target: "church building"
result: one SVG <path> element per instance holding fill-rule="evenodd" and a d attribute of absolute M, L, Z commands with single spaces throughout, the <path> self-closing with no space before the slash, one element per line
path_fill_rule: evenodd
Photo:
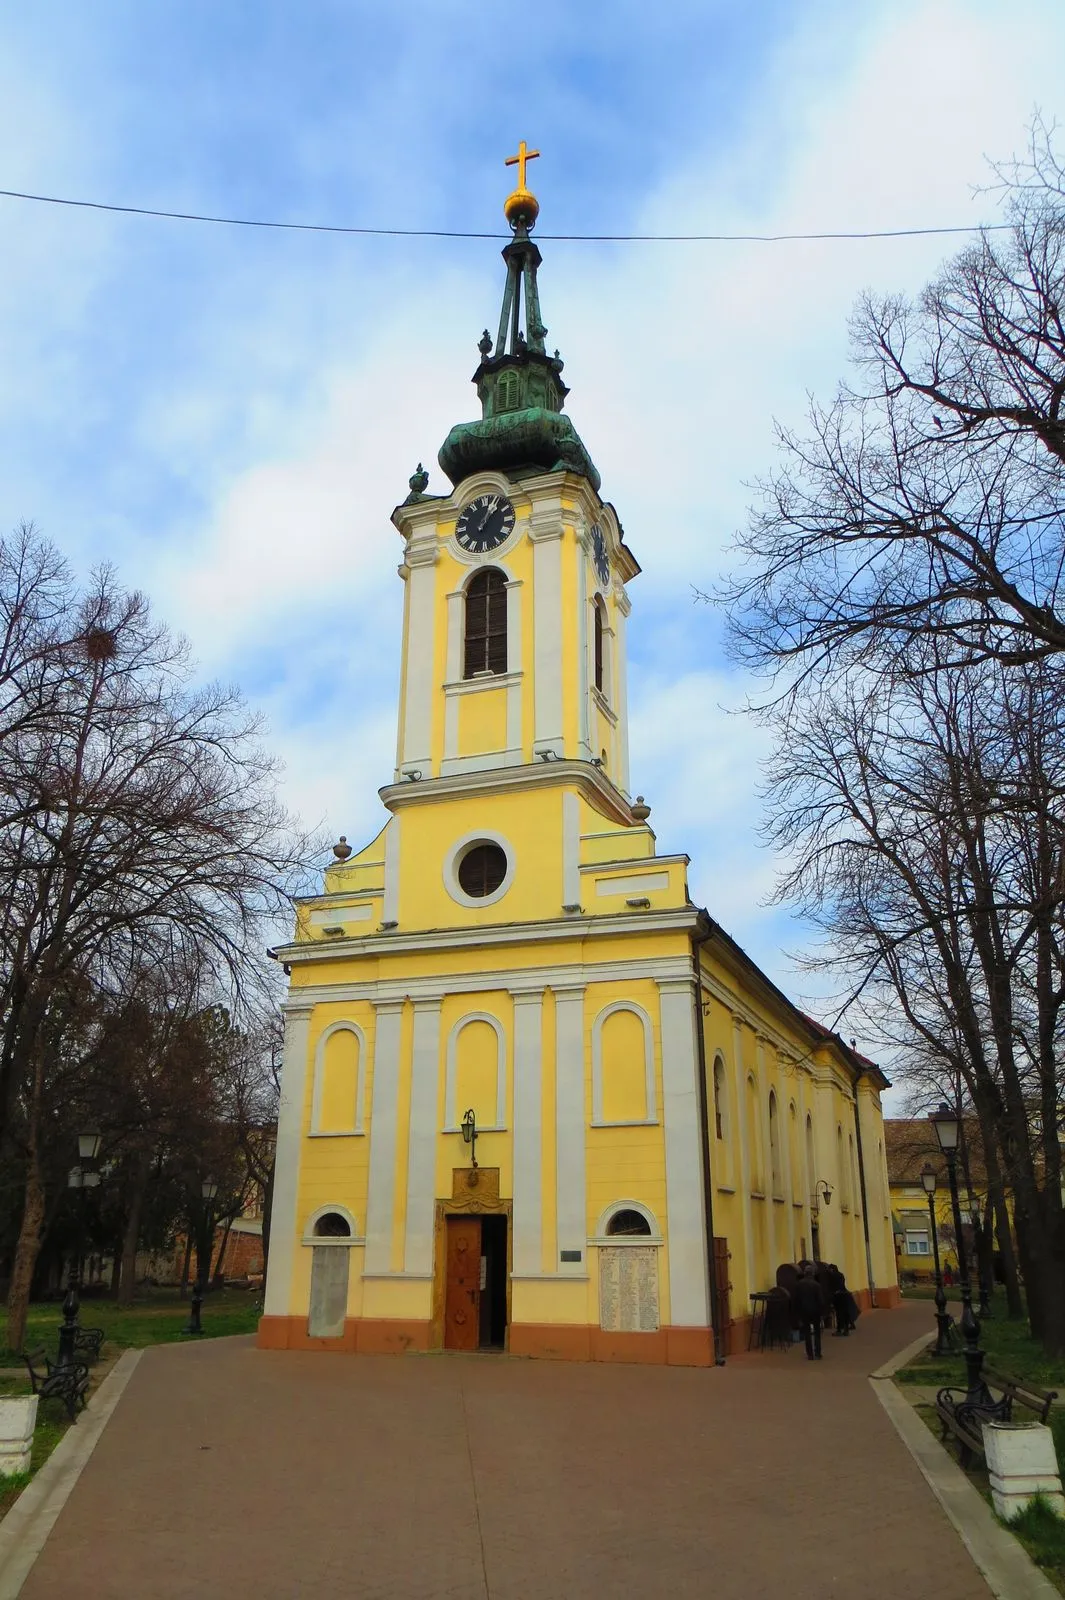
<path fill-rule="evenodd" d="M 293 940 L 273 952 L 290 976 L 262 1347 L 360 1352 L 502 1349 L 525 1356 L 706 1365 L 746 1343 L 753 1294 L 773 1287 L 777 1265 L 807 1256 L 838 1262 L 861 1304 L 894 1305 L 897 1294 L 880 1094 L 887 1082 L 876 1065 L 797 1009 L 687 891 L 687 856 L 658 853 L 646 803 L 630 793 L 627 705 L 628 589 L 641 571 L 591 458 L 566 413 L 562 359 L 547 350 L 538 294 L 537 202 L 526 186 L 524 143 L 505 212 L 512 231 L 498 332 L 483 335 L 475 381 L 482 418 L 453 427 L 438 455 L 452 492 L 434 496 L 420 467 L 392 520 L 401 538 L 405 597 L 395 773 L 380 793 L 388 821 L 360 852 L 339 841 L 320 894 L 299 903 Z"/>

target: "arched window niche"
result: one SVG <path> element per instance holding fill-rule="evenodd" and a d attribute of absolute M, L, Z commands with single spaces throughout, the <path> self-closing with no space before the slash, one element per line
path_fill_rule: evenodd
<path fill-rule="evenodd" d="M 605 604 L 601 596 L 596 596 L 593 608 L 593 657 L 595 689 L 609 700 L 610 671 L 609 652 L 609 634 Z"/>
<path fill-rule="evenodd" d="M 783 1180 L 781 1158 L 778 1102 L 775 1090 L 770 1089 L 768 1107 L 771 1192 L 774 1198 L 783 1199 Z"/>
<path fill-rule="evenodd" d="M 630 1199 L 623 1199 L 611 1203 L 602 1213 L 597 1224 L 595 1237 L 588 1242 L 599 1245 L 619 1246 L 661 1245 L 664 1241 L 654 1213 L 643 1203 Z"/>
<path fill-rule="evenodd" d="M 653 1027 L 648 1013 L 633 1001 L 619 1001 L 606 1006 L 595 1018 L 592 1031 L 592 1125 L 597 1127 L 651 1125 L 657 1121 L 656 1106 Z"/>
<path fill-rule="evenodd" d="M 315 1049 L 310 1132 L 312 1137 L 339 1137 L 364 1134 L 363 1114 L 366 1059 L 367 1055 L 365 1035 L 359 1025 L 352 1021 L 340 1020 L 327 1027 L 319 1037 Z"/>
<path fill-rule="evenodd" d="M 764 1197 L 765 1190 L 764 1171 L 762 1157 L 762 1143 L 757 1086 L 753 1074 L 748 1074 L 745 1085 L 746 1113 L 746 1134 L 749 1150 L 750 1192 Z"/>
<path fill-rule="evenodd" d="M 714 1057 L 713 1070 L 713 1098 L 715 1138 L 727 1144 L 729 1138 L 729 1127 L 727 1073 L 723 1056 L 719 1053 Z"/>
<path fill-rule="evenodd" d="M 312 1246 L 312 1257 L 308 1311 L 308 1337 L 337 1340 L 343 1336 L 346 1322 L 350 1275 L 350 1253 L 352 1245 L 365 1243 L 358 1235 L 355 1218 L 345 1206 L 333 1204 L 321 1207 L 307 1219 L 303 1242 Z"/>
<path fill-rule="evenodd" d="M 813 1125 L 812 1116 L 808 1113 L 806 1117 L 805 1132 L 806 1160 L 806 1193 L 807 1203 L 812 1205 L 816 1180 L 816 1168 Z"/>
<path fill-rule="evenodd" d="M 507 620 L 507 578 L 497 567 L 479 569 L 466 585 L 463 650 L 463 678 L 467 680 L 481 676 L 506 674 L 508 667 Z"/>
<path fill-rule="evenodd" d="M 466 1014 L 456 1020 L 449 1033 L 446 1049 L 444 1132 L 459 1132 L 465 1110 L 472 1108 L 476 1114 L 478 1132 L 500 1131 L 506 1127 L 506 1040 L 502 1022 L 490 1013 L 477 1011 Z"/>
<path fill-rule="evenodd" d="M 790 1197 L 793 1204 L 800 1206 L 803 1202 L 802 1165 L 801 1159 L 798 1108 L 793 1098 L 788 1105 L 788 1161 L 791 1193 Z"/>
<path fill-rule="evenodd" d="M 850 1174 L 846 1156 L 843 1133 L 841 1125 L 837 1124 L 836 1140 L 837 1172 L 837 1179 L 840 1189 L 841 1210 L 848 1213 L 851 1207 L 850 1184 Z"/>

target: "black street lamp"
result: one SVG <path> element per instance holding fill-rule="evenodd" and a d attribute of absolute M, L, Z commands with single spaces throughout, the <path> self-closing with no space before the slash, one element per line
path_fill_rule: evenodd
<path fill-rule="evenodd" d="M 75 1365 L 77 1340 L 80 1329 L 78 1320 L 80 1308 L 79 1294 L 81 1237 L 83 1225 L 83 1207 L 78 1205 L 79 1227 L 69 1271 L 67 1292 L 62 1305 L 63 1320 L 59 1330 L 57 1365 L 62 1367 Z M 96 1164 L 102 1137 L 97 1131 L 88 1131 L 78 1135 L 79 1164 L 68 1173 L 68 1188 L 83 1189 L 97 1187 L 101 1179 Z"/>
<path fill-rule="evenodd" d="M 950 1354 L 949 1334 L 951 1318 L 946 1309 L 946 1299 L 942 1277 L 938 1241 L 938 1234 L 934 1200 L 937 1179 L 935 1169 L 929 1162 L 921 1170 L 921 1182 L 928 1198 L 936 1286 L 935 1297 L 937 1332 L 937 1340 L 934 1353 L 937 1357 Z"/>
<path fill-rule="evenodd" d="M 464 1141 L 471 1146 L 471 1167 L 476 1170 L 478 1166 L 475 1153 L 477 1134 L 475 1111 L 471 1108 L 466 1111 L 462 1120 L 461 1129 Z"/>
<path fill-rule="evenodd" d="M 988 1392 L 980 1377 L 984 1353 L 979 1347 L 980 1324 L 973 1310 L 967 1259 L 962 1228 L 956 1165 L 961 1126 L 960 1118 L 946 1103 L 942 1103 L 937 1111 L 930 1116 L 940 1149 L 947 1160 L 959 1269 L 960 1288 L 963 1306 L 960 1328 L 963 1339 L 968 1382 L 967 1399 L 969 1403 L 978 1403 L 986 1397 Z"/>
<path fill-rule="evenodd" d="M 189 1323 L 183 1328 L 182 1333 L 189 1336 L 201 1336 L 203 1332 L 201 1321 L 201 1308 L 207 1289 L 202 1266 L 198 1260 L 197 1267 L 197 1276 L 192 1288 Z M 214 1228 L 212 1222 L 211 1204 L 216 1196 L 218 1184 L 210 1177 L 203 1179 L 201 1186 L 201 1195 L 206 1215 L 204 1233 L 213 1246 Z"/>

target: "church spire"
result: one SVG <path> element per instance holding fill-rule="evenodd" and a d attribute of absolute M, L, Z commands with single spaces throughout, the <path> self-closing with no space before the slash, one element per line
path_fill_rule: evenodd
<path fill-rule="evenodd" d="M 478 345 L 481 361 L 473 377 L 482 406 L 482 421 L 455 425 L 438 454 L 440 466 L 455 485 L 476 470 L 497 469 L 515 478 L 562 469 L 582 474 L 599 490 L 600 477 L 568 417 L 561 415 L 568 390 L 561 377 L 564 364 L 558 352 L 547 354 L 537 279 L 542 257 L 530 234 L 539 212 L 539 203 L 526 184 L 526 162 L 539 157 L 539 150 L 529 151 L 523 139 L 515 156 L 506 157 L 506 165 L 518 167 L 518 184 L 504 203 L 504 213 L 515 237 L 501 251 L 507 272 L 496 340 L 486 328 Z"/>

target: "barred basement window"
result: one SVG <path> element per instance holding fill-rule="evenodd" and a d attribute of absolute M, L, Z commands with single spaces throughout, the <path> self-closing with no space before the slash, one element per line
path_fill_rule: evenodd
<path fill-rule="evenodd" d="M 507 604 L 506 577 L 497 569 L 488 568 L 477 573 L 467 587 L 465 606 L 464 679 L 470 679 L 482 673 L 503 674 L 507 669 Z"/>
<path fill-rule="evenodd" d="M 486 842 L 472 847 L 465 855 L 459 865 L 457 875 L 460 888 L 469 898 L 484 898 L 494 893 L 504 881 L 507 869 L 507 858 L 505 852 L 497 845 Z"/>

